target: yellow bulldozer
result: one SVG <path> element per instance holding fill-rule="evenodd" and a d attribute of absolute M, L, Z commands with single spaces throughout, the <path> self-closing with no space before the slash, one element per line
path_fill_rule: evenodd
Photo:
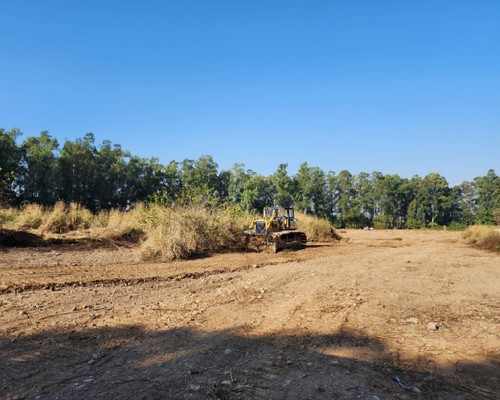
<path fill-rule="evenodd" d="M 294 216 L 294 209 L 276 206 L 274 207 L 265 207 L 263 211 L 263 218 L 253 220 L 248 230 L 244 231 L 246 235 L 259 237 L 263 239 L 265 243 L 271 245 L 274 253 L 277 253 L 279 250 L 289 248 L 302 248 L 306 246 L 307 242 L 307 237 L 305 233 L 298 231 L 298 221 Z"/>

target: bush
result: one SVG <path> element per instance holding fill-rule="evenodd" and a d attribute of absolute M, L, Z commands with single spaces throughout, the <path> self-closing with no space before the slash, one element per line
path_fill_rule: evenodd
<path fill-rule="evenodd" d="M 16 209 L 10 208 L 2 208 L 4 209 L 0 209 L 0 228 L 3 228 L 5 224 L 6 225 L 15 221 L 16 218 L 18 213 Z"/>
<path fill-rule="evenodd" d="M 21 211 L 16 220 L 16 223 L 19 229 L 23 230 L 32 229 L 37 229 L 43 224 L 44 220 L 44 210 L 42 206 L 37 204 L 29 204 L 24 206 Z"/>
<path fill-rule="evenodd" d="M 340 239 L 340 236 L 337 235 L 333 226 L 329 221 L 312 216 L 296 212 L 296 215 L 299 222 L 299 230 L 305 232 L 309 241 L 315 242 L 324 241 L 330 241 L 334 239 Z"/>
<path fill-rule="evenodd" d="M 245 218 L 236 216 L 224 209 L 214 208 L 206 208 L 200 205 L 191 205 L 187 207 L 176 207 L 172 208 L 159 205 L 153 205 L 146 211 L 146 240 L 142 243 L 141 250 L 143 258 L 165 260 L 184 259 L 194 255 L 226 250 L 235 250 L 243 247 L 244 239 L 243 231 L 246 224 Z"/>
<path fill-rule="evenodd" d="M 500 225 L 500 208 L 496 208 L 493 212 L 493 216 L 495 220 L 497 225 Z"/>
<path fill-rule="evenodd" d="M 427 228 L 437 230 L 439 230 L 443 228 L 438 224 L 434 222 L 430 222 L 427 224 Z"/>
<path fill-rule="evenodd" d="M 468 228 L 462 233 L 462 237 L 465 242 L 473 245 L 477 247 L 494 251 L 500 251 L 500 232 L 493 227 L 487 226 L 476 225 Z"/>
<path fill-rule="evenodd" d="M 450 223 L 447 228 L 448 230 L 457 231 L 464 231 L 468 226 L 468 224 L 461 222 L 454 221 Z"/>
<path fill-rule="evenodd" d="M 130 240 L 137 241 L 143 237 L 145 233 L 146 215 L 145 207 L 142 203 L 138 203 L 135 207 L 130 210 L 126 211 L 113 210 L 100 212 L 94 219 L 94 226 L 96 226 L 104 228 L 104 236 L 109 239 L 118 240 Z"/>
<path fill-rule="evenodd" d="M 90 228 L 93 217 L 92 213 L 88 210 L 75 203 L 71 203 L 68 208 L 63 202 L 57 202 L 51 211 L 48 215 L 46 220 L 41 229 L 46 232 L 57 233 L 65 233 L 71 231 Z"/>

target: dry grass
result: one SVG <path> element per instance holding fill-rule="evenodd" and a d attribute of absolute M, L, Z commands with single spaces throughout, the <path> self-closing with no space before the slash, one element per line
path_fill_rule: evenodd
<path fill-rule="evenodd" d="M 322 242 L 341 239 L 340 237 L 335 231 L 333 225 L 329 223 L 329 221 L 312 216 L 296 212 L 296 215 L 299 222 L 299 230 L 305 232 L 309 241 L 316 242 Z"/>
<path fill-rule="evenodd" d="M 41 227 L 43 232 L 56 233 L 64 233 L 77 230 L 88 229 L 92 225 L 93 215 L 89 210 L 77 204 L 73 203 L 67 206 L 62 202 L 57 202 L 48 214 Z"/>
<path fill-rule="evenodd" d="M 40 205 L 36 204 L 28 204 L 22 208 L 16 219 L 16 223 L 19 229 L 23 230 L 34 229 L 38 229 L 44 222 L 46 215 L 44 208 Z"/>
<path fill-rule="evenodd" d="M 484 226 L 476 225 L 468 228 L 462 233 L 462 237 L 466 243 L 471 244 L 477 247 L 494 251 L 500 252 L 500 231 L 496 230 L 499 229 L 491 226 Z"/>
<path fill-rule="evenodd" d="M 4 208 L 0 209 L 0 229 L 2 228 L 11 227 L 13 224 L 15 227 L 15 222 L 18 217 L 19 213 L 18 209 L 12 208 Z"/>
<path fill-rule="evenodd" d="M 102 211 L 95 215 L 92 224 L 93 228 L 98 229 L 100 234 L 106 239 L 110 239 L 114 241 L 129 241 L 136 242 L 144 237 L 146 215 L 144 205 L 140 203 L 133 208 L 127 211 L 112 210 L 106 211 Z"/>
<path fill-rule="evenodd" d="M 143 257 L 147 259 L 158 259 L 162 260 L 183 259 L 196 255 L 228 250 L 234 250 L 242 247 L 244 238 L 243 231 L 246 219 L 233 214 L 224 209 L 206 208 L 200 205 L 194 205 L 184 208 L 179 207 L 173 208 L 158 206 L 152 206 L 148 211 L 146 227 L 146 239 L 142 244 L 141 249 Z"/>
<path fill-rule="evenodd" d="M 253 217 L 234 208 L 226 208 L 206 207 L 196 204 L 186 207 L 169 207 L 157 205 L 146 206 L 139 204 L 129 211 L 120 211 L 116 210 L 102 211 L 95 215 L 88 210 L 74 203 L 67 205 L 59 201 L 51 208 L 44 208 L 38 205 L 27 205 L 20 210 L 12 209 L 0 209 L 0 222 L 16 230 L 34 230 L 38 233 L 51 234 L 65 234 L 69 232 L 82 238 L 89 237 L 100 240 L 116 242 L 141 243 L 141 252 L 144 259 L 168 260 L 189 258 L 195 255 L 227 251 L 236 251 L 244 248 L 245 236 L 243 232 L 248 226 Z M 326 241 L 338 238 L 331 224 L 324 220 L 298 213 L 300 224 L 300 230 L 306 233 L 309 241 Z"/>

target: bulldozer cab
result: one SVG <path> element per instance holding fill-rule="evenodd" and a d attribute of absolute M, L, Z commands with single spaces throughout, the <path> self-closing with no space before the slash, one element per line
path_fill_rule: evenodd
<path fill-rule="evenodd" d="M 274 207 L 265 207 L 263 213 L 264 219 L 273 223 L 274 224 L 279 224 L 282 230 L 297 229 L 298 224 L 294 217 L 294 208 Z"/>

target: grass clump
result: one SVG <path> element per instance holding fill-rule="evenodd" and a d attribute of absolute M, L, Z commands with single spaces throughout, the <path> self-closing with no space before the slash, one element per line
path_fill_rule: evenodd
<path fill-rule="evenodd" d="M 143 258 L 163 260 L 184 259 L 194 255 L 205 254 L 220 251 L 235 250 L 243 247 L 244 239 L 243 231 L 246 224 L 246 218 L 234 214 L 225 209 L 206 207 L 194 204 L 186 207 L 168 207 L 157 205 L 152 206 L 147 210 L 146 231 L 146 238 L 141 247 Z"/>
<path fill-rule="evenodd" d="M 299 222 L 299 230 L 305 232 L 307 236 L 308 241 L 317 242 L 322 242 L 334 240 L 339 240 L 340 236 L 336 233 L 334 228 L 332 224 L 327 220 L 312 216 L 296 212 L 296 215 Z"/>
<path fill-rule="evenodd" d="M 62 202 L 57 202 L 51 211 L 47 214 L 45 222 L 41 227 L 44 232 L 57 233 L 59 234 L 82 229 L 88 229 L 91 225 L 93 218 L 92 213 L 87 209 L 75 203 L 71 203 L 68 207 Z"/>
<path fill-rule="evenodd" d="M 465 242 L 473 245 L 477 247 L 494 251 L 500 252 L 500 231 L 496 230 L 499 229 L 492 226 L 487 226 L 475 225 L 468 228 L 462 233 L 462 237 Z"/>
<path fill-rule="evenodd" d="M 17 210 L 13 208 L 1 208 L 0 211 L 0 229 L 5 227 L 9 227 L 13 224 L 16 219 L 18 215 L 18 210 Z"/>
<path fill-rule="evenodd" d="M 37 204 L 28 204 L 22 208 L 16 219 L 16 224 L 18 229 L 24 230 L 33 229 L 37 229 L 41 227 L 44 222 L 45 217 L 46 213 L 44 209 L 41 205 Z"/>
<path fill-rule="evenodd" d="M 136 242 L 143 238 L 145 234 L 145 227 L 147 216 L 145 208 L 142 203 L 139 203 L 131 209 L 126 211 L 121 211 L 114 209 L 107 211 L 101 211 L 94 217 L 93 226 L 97 228 L 101 228 L 103 232 L 103 236 L 107 239 L 118 241 L 129 241 Z"/>

